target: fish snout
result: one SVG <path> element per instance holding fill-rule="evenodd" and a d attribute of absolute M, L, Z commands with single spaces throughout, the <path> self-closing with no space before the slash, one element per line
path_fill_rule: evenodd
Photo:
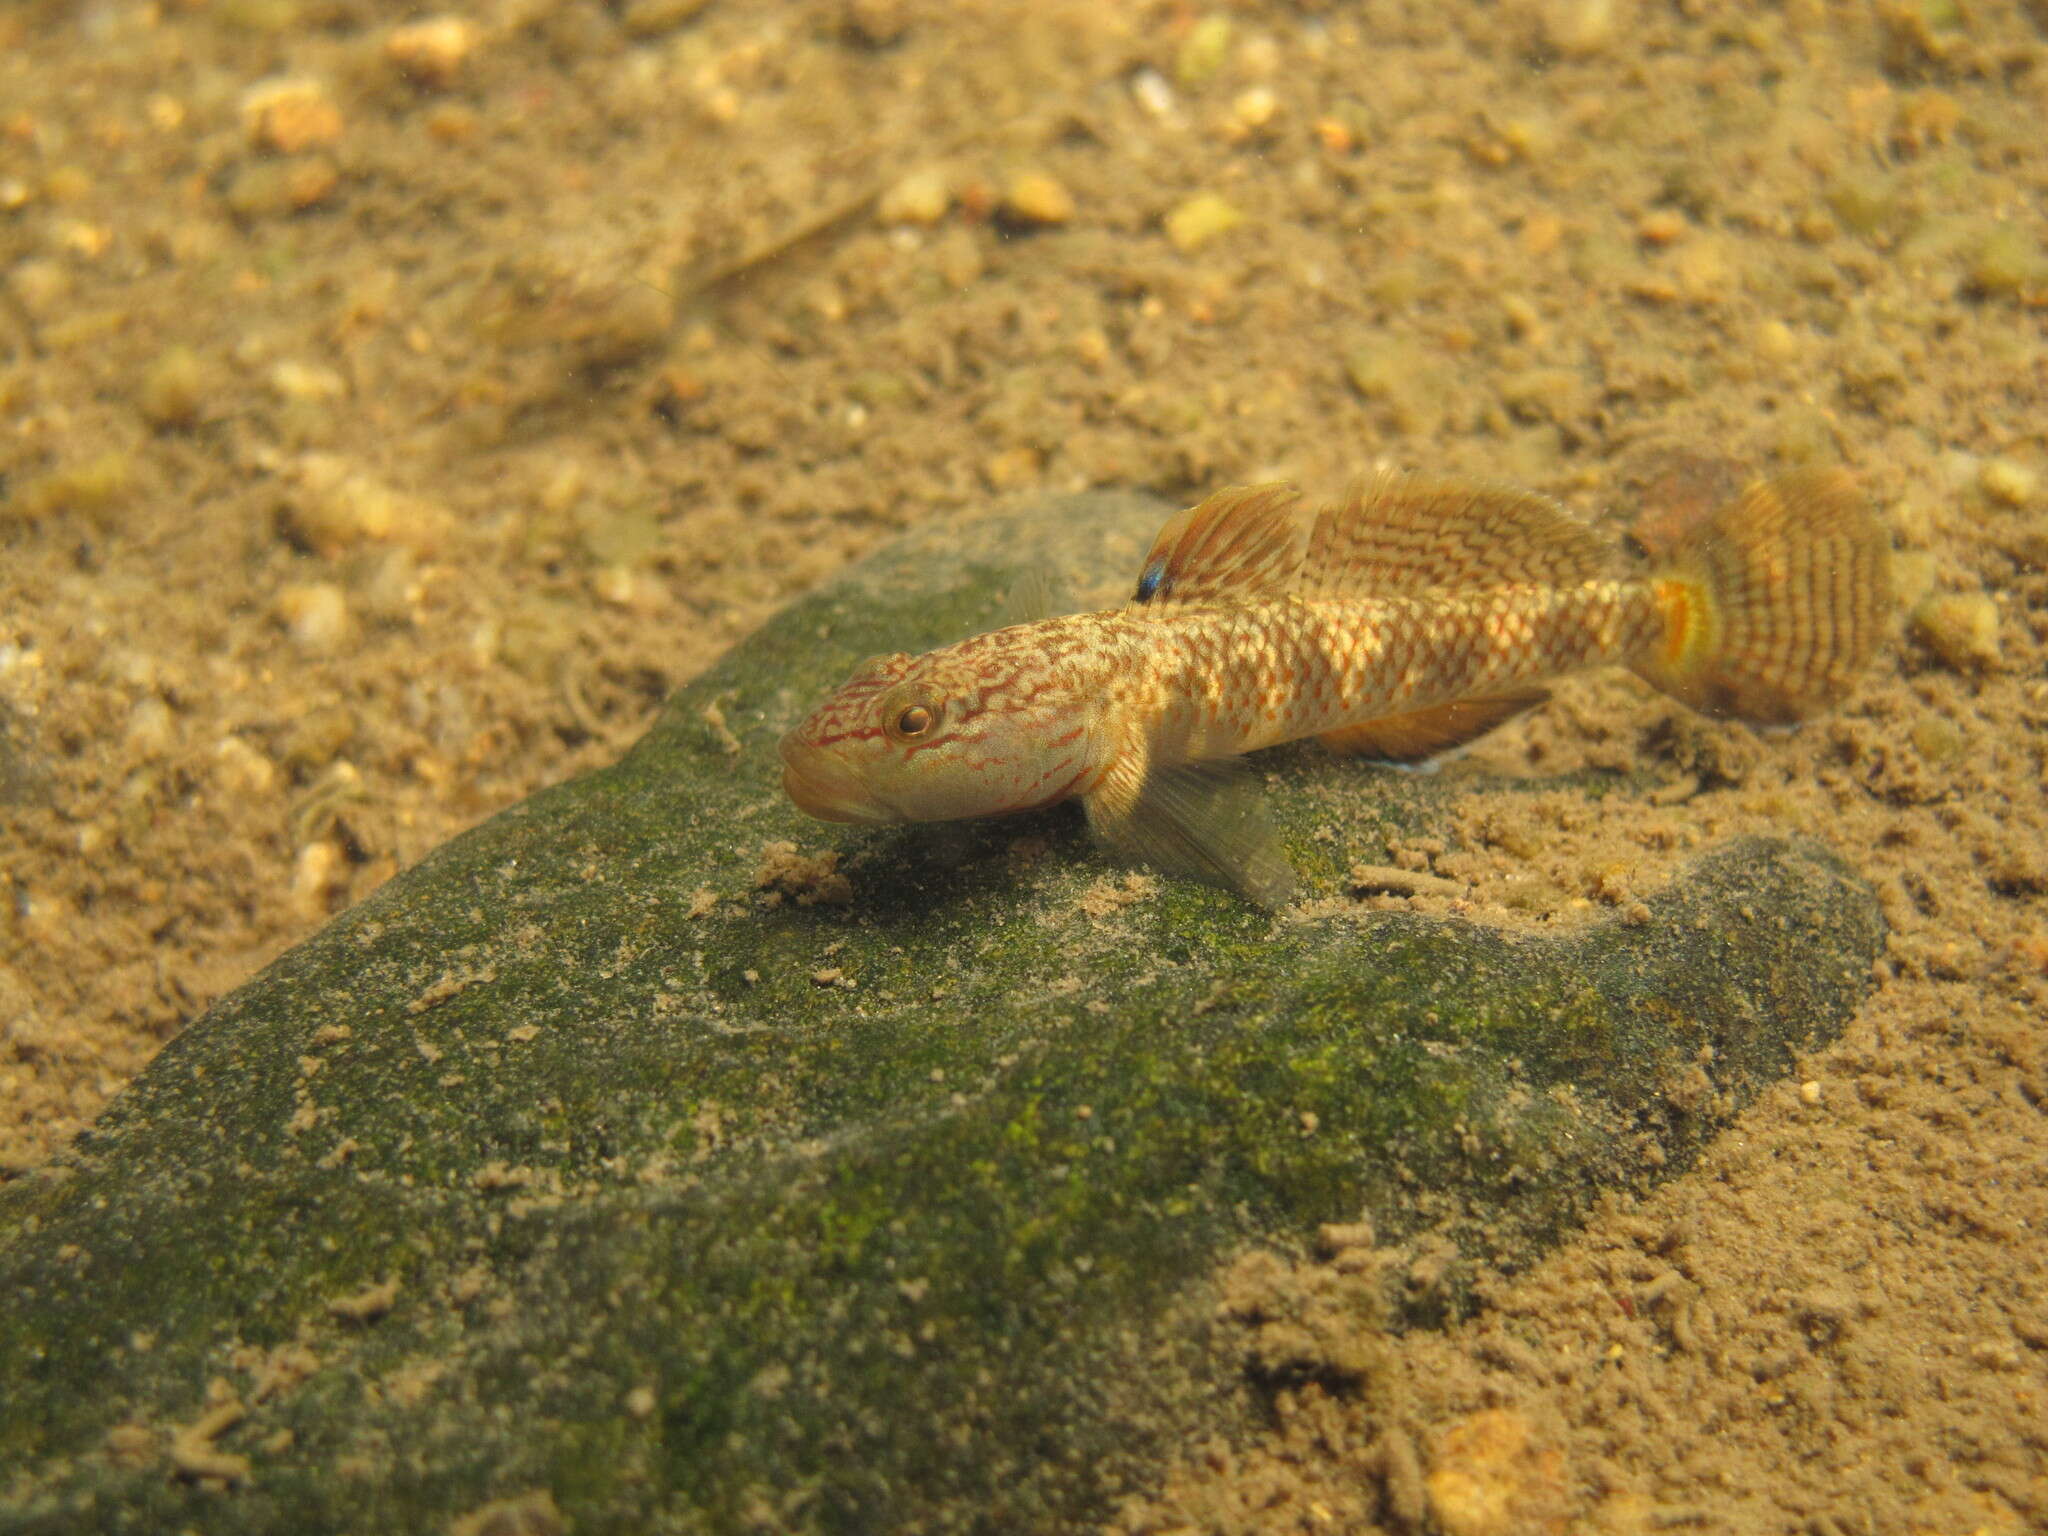
<path fill-rule="evenodd" d="M 897 820 L 878 802 L 859 774 L 832 752 L 799 739 L 793 732 L 780 743 L 779 752 L 784 764 L 783 783 L 788 797 L 800 810 L 817 819 L 835 822 L 885 824 Z"/>

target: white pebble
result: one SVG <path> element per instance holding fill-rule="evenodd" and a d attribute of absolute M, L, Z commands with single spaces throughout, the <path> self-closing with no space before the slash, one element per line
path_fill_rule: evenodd
<path fill-rule="evenodd" d="M 281 589 L 276 599 L 274 611 L 295 643 L 309 653 L 328 654 L 338 650 L 348 638 L 351 626 L 347 597 L 339 586 L 330 582 L 294 583 Z"/>
<path fill-rule="evenodd" d="M 2040 491 L 2039 473 L 2029 465 L 2015 458 L 2000 456 L 1985 460 L 1978 470 L 1978 485 L 1985 495 L 1995 502 L 2010 507 L 2022 507 L 2032 502 Z"/>
<path fill-rule="evenodd" d="M 290 899 L 302 918 L 315 919 L 327 916 L 334 891 L 341 885 L 344 875 L 345 858 L 339 847 L 331 840 L 322 839 L 304 845 L 295 858 Z"/>
<path fill-rule="evenodd" d="M 175 735 L 173 717 L 169 706 L 160 697 L 146 696 L 131 708 L 126 731 L 126 739 L 129 746 L 147 756 L 160 756 L 172 746 Z"/>

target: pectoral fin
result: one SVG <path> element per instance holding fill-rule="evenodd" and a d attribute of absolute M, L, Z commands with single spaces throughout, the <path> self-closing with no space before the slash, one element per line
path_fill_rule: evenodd
<path fill-rule="evenodd" d="M 1293 896 L 1297 881 L 1265 812 L 1257 784 L 1240 763 L 1210 762 L 1191 764 L 1148 775 L 1134 789 L 1109 785 L 1086 801 L 1091 826 L 1106 844 L 1128 857 L 1168 872 L 1232 890 L 1269 909 L 1283 904 Z"/>
<path fill-rule="evenodd" d="M 1326 747 L 1339 754 L 1368 756 L 1396 762 L 1416 762 L 1477 739 L 1516 715 L 1547 700 L 1548 692 L 1540 689 L 1493 696 L 1464 699 L 1418 711 L 1382 717 L 1324 734 L 1319 738 Z"/>
<path fill-rule="evenodd" d="M 1024 569 L 1004 592 L 990 627 L 1001 628 L 1033 622 L 1073 611 L 1073 606 L 1062 582 L 1043 566 L 1033 565 Z"/>

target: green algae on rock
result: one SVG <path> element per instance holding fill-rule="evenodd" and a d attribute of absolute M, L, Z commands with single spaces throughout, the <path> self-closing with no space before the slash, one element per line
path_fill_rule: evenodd
<path fill-rule="evenodd" d="M 620 765 L 539 795 L 448 845 L 279 961 L 172 1043 L 60 1165 L 0 1192 L 0 1531 L 441 1529 L 499 1499 L 576 1530 L 1047 1530 L 1099 1514 L 1173 1436 L 1241 1427 L 1257 1407 L 1210 1327 L 1217 1265 L 1249 1246 L 1300 1247 L 1321 1223 L 1369 1218 L 1383 1241 L 1425 1236 L 1495 1262 L 1522 1263 L 1599 1194 L 1679 1167 L 1802 1046 L 1837 1029 L 1863 991 L 1882 933 L 1874 899 L 1835 859 L 1806 843 L 1742 843 L 1697 862 L 1636 921 L 1543 940 L 1399 913 L 1275 918 L 1201 886 L 1117 877 L 1067 814 L 920 835 L 818 829 L 782 802 L 773 749 L 780 732 L 862 654 L 935 642 L 989 621 L 1024 555 L 1121 586 L 1162 509 L 1138 498 L 1082 497 L 899 545 L 783 615 L 681 695 Z M 1351 860 L 1436 819 L 1444 787 L 1294 751 L 1263 764 L 1279 822 L 1310 889 L 1334 895 Z M 1420 1317 L 1458 1304 L 1457 1273 L 1402 1305 Z"/>

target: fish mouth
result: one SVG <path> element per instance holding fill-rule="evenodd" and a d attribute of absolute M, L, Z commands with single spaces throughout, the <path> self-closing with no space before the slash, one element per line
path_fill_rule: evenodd
<path fill-rule="evenodd" d="M 891 824 L 899 819 L 878 803 L 859 775 L 834 754 L 787 736 L 778 747 L 784 765 L 783 784 L 788 797 L 801 810 L 815 819 L 834 822 L 878 825 Z"/>

